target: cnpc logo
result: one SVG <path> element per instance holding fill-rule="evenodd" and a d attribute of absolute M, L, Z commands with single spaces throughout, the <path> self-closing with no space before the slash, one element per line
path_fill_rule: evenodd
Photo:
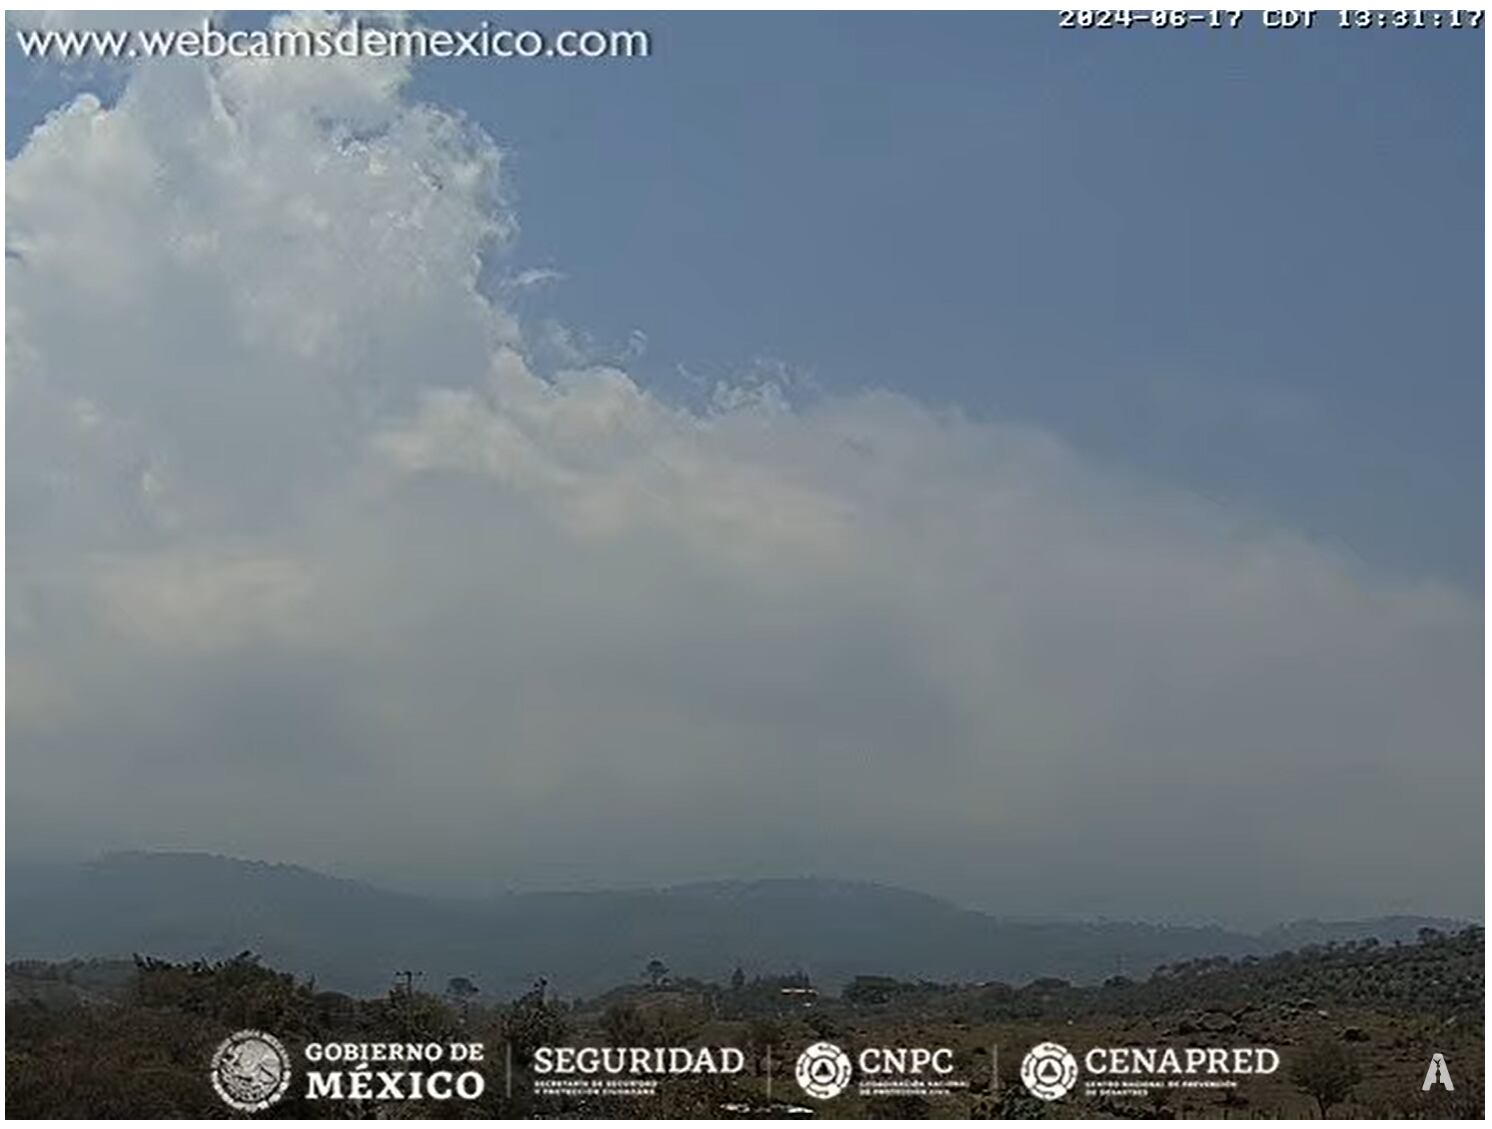
<path fill-rule="evenodd" d="M 856 1071 L 865 1081 L 950 1076 L 955 1071 L 954 1053 L 951 1048 L 899 1047 L 868 1047 L 861 1050 L 852 1064 L 849 1054 L 832 1042 L 819 1042 L 808 1047 L 797 1059 L 795 1077 L 800 1087 L 809 1097 L 819 1100 L 833 1099 L 846 1089 Z"/>

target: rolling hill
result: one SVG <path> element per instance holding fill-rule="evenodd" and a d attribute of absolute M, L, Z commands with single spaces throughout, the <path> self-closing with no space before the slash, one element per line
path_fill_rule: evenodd
<path fill-rule="evenodd" d="M 481 901 L 400 894 L 296 867 L 197 854 L 124 852 L 81 865 L 7 865 L 7 960 L 152 955 L 173 959 L 220 958 L 251 948 L 271 964 L 351 994 L 375 994 L 387 989 L 395 969 L 417 968 L 432 987 L 455 975 L 472 977 L 490 1000 L 515 996 L 543 975 L 561 993 L 589 995 L 638 978 L 649 959 L 662 958 L 677 975 L 722 981 L 738 963 L 751 975 L 805 970 L 817 983 L 835 987 L 860 973 L 945 981 L 1022 983 L 1043 976 L 1090 983 L 1121 971 L 1144 974 L 1157 964 L 1201 956 L 1262 954 L 1303 943 L 1377 936 L 1384 941 L 1412 938 L 1421 925 L 1450 929 L 1452 922 L 1415 918 L 1339 923 L 1302 922 L 1257 936 L 1210 927 L 1005 920 L 915 892 L 873 884 L 808 878 L 690 884 L 654 890 L 509 894 Z"/>

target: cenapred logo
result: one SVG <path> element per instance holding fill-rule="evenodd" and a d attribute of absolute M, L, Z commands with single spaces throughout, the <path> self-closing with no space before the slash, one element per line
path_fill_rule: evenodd
<path fill-rule="evenodd" d="M 1091 1097 L 1141 1097 L 1158 1089 L 1237 1089 L 1241 1078 L 1275 1073 L 1280 1067 L 1280 1054 L 1270 1046 L 1221 1047 L 1096 1046 L 1084 1052 L 1081 1065 L 1085 1092 Z M 1033 1046 L 1021 1063 L 1021 1081 L 1032 1095 L 1044 1101 L 1054 1101 L 1070 1093 L 1078 1083 L 1079 1061 L 1066 1047 L 1051 1041 Z"/>
<path fill-rule="evenodd" d="M 231 1035 L 218 1046 L 211 1061 L 210 1076 L 213 1088 L 225 1104 L 238 1111 L 249 1113 L 262 1111 L 280 1100 L 288 1089 L 292 1075 L 291 1059 L 283 1044 L 273 1036 L 259 1030 L 245 1029 Z"/>
<path fill-rule="evenodd" d="M 1063 1045 L 1053 1042 L 1044 1042 L 1035 1046 L 1025 1055 L 1020 1068 L 1022 1082 L 1032 1095 L 1043 1101 L 1054 1101 L 1066 1095 L 1076 1083 L 1078 1074 L 1078 1064 L 1076 1059 Z"/>
<path fill-rule="evenodd" d="M 849 1056 L 840 1047 L 828 1042 L 820 1042 L 811 1045 L 799 1056 L 795 1070 L 796 1079 L 800 1087 L 808 1096 L 820 1100 L 828 1100 L 843 1092 L 849 1083 L 852 1071 L 852 1064 Z"/>

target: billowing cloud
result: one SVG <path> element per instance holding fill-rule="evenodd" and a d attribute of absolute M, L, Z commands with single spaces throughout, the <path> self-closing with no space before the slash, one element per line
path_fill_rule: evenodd
<path fill-rule="evenodd" d="M 725 389 L 704 409 L 663 399 L 621 369 L 548 347 L 553 327 L 524 325 L 481 280 L 488 260 L 514 281 L 549 278 L 516 262 L 501 152 L 457 113 L 409 101 L 402 61 L 251 61 L 141 65 L 114 106 L 82 96 L 47 119 L 8 165 L 10 828 L 12 850 L 79 853 L 129 845 L 209 849 L 449 887 L 638 883 L 707 876 L 819 872 L 897 881 L 1009 912 L 1243 920 L 1410 910 L 1481 913 L 1481 601 L 1467 592 L 1375 574 L 1300 535 L 1247 521 L 1177 487 L 1122 475 L 1036 428 L 929 409 L 904 391 L 801 397 L 760 382 Z"/>

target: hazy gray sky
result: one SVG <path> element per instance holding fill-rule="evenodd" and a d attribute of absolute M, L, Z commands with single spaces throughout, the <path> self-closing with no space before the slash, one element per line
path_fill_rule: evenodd
<path fill-rule="evenodd" d="M 343 61 L 155 65 L 96 79 L 112 101 L 78 96 L 37 128 L 8 161 L 8 848 L 73 856 L 121 846 L 209 850 L 442 889 L 631 884 L 706 877 L 819 873 L 897 882 L 1009 913 L 1225 920 L 1482 910 L 1482 600 L 1460 563 L 1390 551 L 1357 553 L 1282 507 L 1242 505 L 1207 479 L 1120 457 L 1082 431 L 950 394 L 979 384 L 968 357 L 946 357 L 930 310 L 907 308 L 903 336 L 920 344 L 898 380 L 804 382 L 767 319 L 754 327 L 761 346 L 687 396 L 646 375 L 653 323 L 615 349 L 545 306 L 544 279 L 586 264 L 526 259 L 518 229 L 525 189 L 502 146 L 458 103 L 415 100 L 405 62 Z M 1185 395 L 1310 430 L 1311 413 L 1271 386 L 1191 371 Z M 857 333 L 856 292 L 827 243 L 817 309 L 839 335 Z M 672 250 L 662 235 L 639 256 L 632 287 L 664 274 Z M 619 173 L 607 160 L 567 192 L 605 202 Z M 1229 278 L 1228 260 L 1206 257 L 1189 289 Z M 681 131 L 679 161 L 708 141 Z M 727 198 L 718 222 L 742 222 Z"/>

